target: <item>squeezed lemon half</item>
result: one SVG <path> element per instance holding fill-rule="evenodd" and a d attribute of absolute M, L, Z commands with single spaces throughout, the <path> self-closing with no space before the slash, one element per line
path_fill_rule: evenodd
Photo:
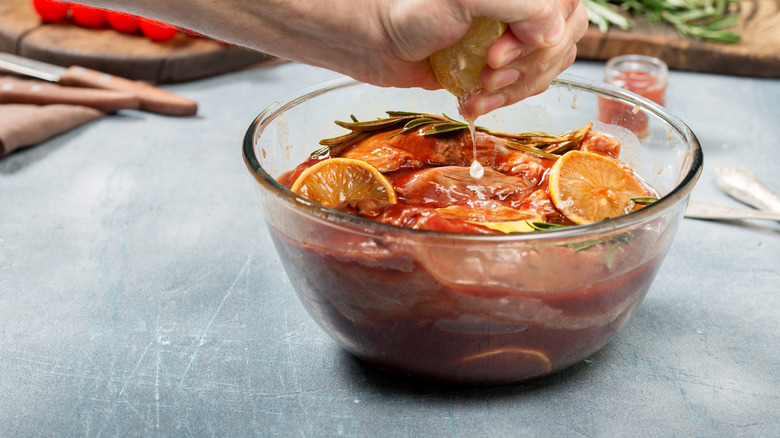
<path fill-rule="evenodd" d="M 429 62 L 438 81 L 444 88 L 460 99 L 482 87 L 481 74 L 487 63 L 487 50 L 506 31 L 506 24 L 497 20 L 486 17 L 476 17 L 473 22 L 467 34 L 454 45 L 438 51 L 429 56 Z"/>

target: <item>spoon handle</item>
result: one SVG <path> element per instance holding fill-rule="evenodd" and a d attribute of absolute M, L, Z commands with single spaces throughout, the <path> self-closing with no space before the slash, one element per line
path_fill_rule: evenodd
<path fill-rule="evenodd" d="M 780 212 L 726 207 L 690 201 L 684 216 L 691 218 L 706 219 L 735 220 L 742 219 L 754 219 L 775 220 L 780 221 Z"/>
<path fill-rule="evenodd" d="M 741 167 L 723 166 L 715 169 L 715 173 L 716 181 L 723 191 L 740 201 L 757 208 L 771 211 L 780 212 L 780 198 L 769 189 L 750 171 Z"/>

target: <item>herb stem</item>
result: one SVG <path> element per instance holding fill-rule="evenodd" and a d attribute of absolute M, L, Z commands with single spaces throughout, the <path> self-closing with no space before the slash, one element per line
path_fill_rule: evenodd
<path fill-rule="evenodd" d="M 647 21 L 651 23 L 660 22 L 665 22 L 673 26 L 680 35 L 687 36 L 698 39 L 714 41 L 724 43 L 738 43 L 741 37 L 735 32 L 728 29 L 737 23 L 737 16 L 728 12 L 728 3 L 737 3 L 741 0 L 580 0 L 589 14 L 589 21 L 597 26 L 602 33 L 606 33 L 610 26 L 616 26 L 624 30 L 630 29 L 633 25 L 633 21 L 623 15 L 627 14 L 633 18 Z"/>
<path fill-rule="evenodd" d="M 319 158 L 329 154 L 334 155 L 343 148 L 349 147 L 368 135 L 379 132 L 396 130 L 385 137 L 390 138 L 412 132 L 419 132 L 425 136 L 441 135 L 469 129 L 467 124 L 445 115 L 399 111 L 386 111 L 389 117 L 360 122 L 354 115 L 350 115 L 352 122 L 334 121 L 336 125 L 352 131 L 339 137 L 324 139 L 319 142 L 322 147 L 311 154 L 312 158 Z M 477 125 L 476 130 L 490 135 L 508 140 L 505 146 L 549 159 L 554 160 L 567 151 L 577 147 L 592 127 L 592 122 L 580 129 L 567 132 L 556 136 L 542 132 L 507 133 L 490 130 Z"/>

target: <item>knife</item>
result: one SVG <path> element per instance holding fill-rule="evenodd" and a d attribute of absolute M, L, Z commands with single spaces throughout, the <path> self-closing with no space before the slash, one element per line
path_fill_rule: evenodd
<path fill-rule="evenodd" d="M 142 82 L 127 79 L 93 70 L 79 66 L 63 67 L 25 58 L 7 53 L 0 53 L 0 69 L 68 86 L 75 86 L 129 92 L 134 94 L 140 100 L 140 109 L 160 114 L 179 116 L 190 116 L 197 114 L 197 102 Z"/>
<path fill-rule="evenodd" d="M 11 76 L 0 76 L 0 103 L 23 103 L 40 105 L 55 104 L 66 104 L 86 106 L 108 113 L 112 113 L 122 109 L 137 109 L 141 106 L 137 96 L 131 92 L 97 89 L 66 87 L 34 80 L 17 79 Z"/>

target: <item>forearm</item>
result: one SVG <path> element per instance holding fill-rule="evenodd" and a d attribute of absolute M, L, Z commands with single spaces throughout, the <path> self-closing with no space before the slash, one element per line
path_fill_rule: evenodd
<path fill-rule="evenodd" d="M 380 50 L 381 42 L 380 36 L 369 23 L 373 21 L 372 10 L 365 7 L 374 3 L 366 0 L 359 9 L 349 0 L 158 0 L 81 0 L 85 4 L 123 11 L 156 19 L 199 32 L 207 36 L 288 59 L 335 70 L 348 59 L 370 50 Z M 344 30 L 360 26 L 366 27 L 358 32 L 363 38 L 345 38 L 345 35 L 357 33 Z"/>
<path fill-rule="evenodd" d="M 440 88 L 427 61 L 429 55 L 456 42 L 466 33 L 474 17 L 487 16 L 508 23 L 510 31 L 494 45 L 488 55 L 489 70 L 484 71 L 482 81 L 487 92 L 504 96 L 497 104 L 510 104 L 543 90 L 555 76 L 573 62 L 576 42 L 587 27 L 587 15 L 577 0 L 75 0 L 96 6 L 123 11 L 171 23 L 222 40 L 283 58 L 324 68 L 348 75 L 358 80 L 380 86 Z"/>

